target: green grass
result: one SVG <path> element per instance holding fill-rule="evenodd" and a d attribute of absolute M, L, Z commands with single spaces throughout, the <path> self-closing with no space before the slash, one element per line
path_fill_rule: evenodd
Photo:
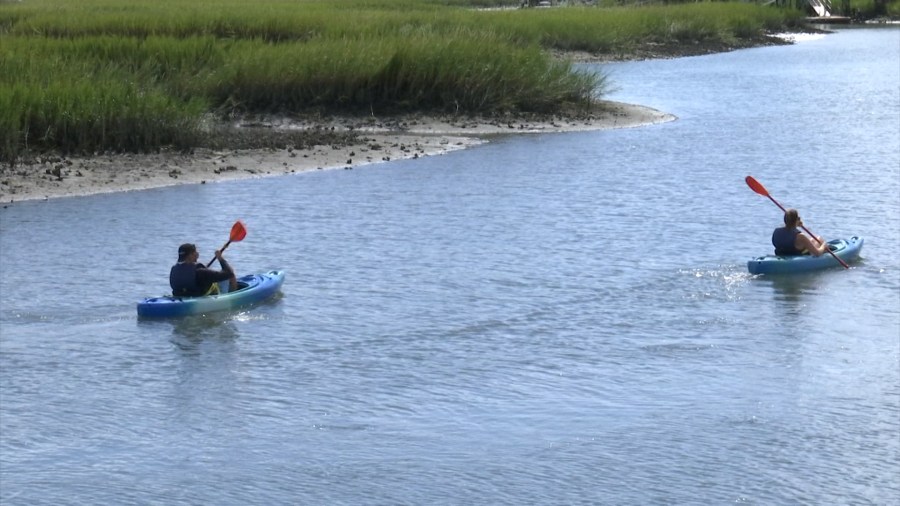
<path fill-rule="evenodd" d="M 784 29 L 799 18 L 793 11 L 731 3 L 709 3 L 639 8 L 583 8 L 484 10 L 469 8 L 497 5 L 488 0 L 208 0 L 31 0 L 0 3 L 0 160 L 12 161 L 25 152 L 48 150 L 83 153 L 156 150 L 164 146 L 189 147 L 198 141 L 202 120 L 210 114 L 338 112 L 388 114 L 413 111 L 476 114 L 550 112 L 588 106 L 610 86 L 605 75 L 580 72 L 569 63 L 552 58 L 548 49 L 620 53 L 644 43 L 723 42 L 760 37 L 767 31 Z"/>
<path fill-rule="evenodd" d="M 849 12 L 840 12 L 840 14 L 847 15 L 855 15 L 863 18 L 886 17 L 893 19 L 900 19 L 900 0 L 893 0 L 885 2 L 880 2 L 876 0 L 850 0 L 849 5 Z M 833 2 L 836 7 L 843 5 L 841 2 Z"/>

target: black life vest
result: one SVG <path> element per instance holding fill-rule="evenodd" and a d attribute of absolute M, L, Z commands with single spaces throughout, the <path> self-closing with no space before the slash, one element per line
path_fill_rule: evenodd
<path fill-rule="evenodd" d="M 174 265 L 170 271 L 170 285 L 173 291 L 173 296 L 199 296 L 204 295 L 205 290 L 198 286 L 196 279 L 198 264 L 194 263 L 181 262 Z"/>
<path fill-rule="evenodd" d="M 795 228 L 780 227 L 774 230 L 772 237 L 772 243 L 775 248 L 775 254 L 779 256 L 791 256 L 802 255 L 804 252 L 795 247 L 796 239 L 800 232 Z"/>

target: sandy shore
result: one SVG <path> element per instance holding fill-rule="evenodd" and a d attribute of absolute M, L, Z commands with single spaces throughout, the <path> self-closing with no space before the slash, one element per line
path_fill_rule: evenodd
<path fill-rule="evenodd" d="M 257 129 L 264 132 L 315 129 L 355 134 L 338 144 L 277 148 L 226 150 L 199 149 L 190 154 L 178 153 L 104 155 L 86 158 L 72 157 L 45 157 L 26 163 L 0 166 L 0 204 L 111 192 L 139 190 L 181 184 L 207 184 L 228 180 L 278 176 L 315 170 L 343 169 L 400 159 L 439 155 L 483 143 L 498 135 L 581 131 L 636 127 L 675 120 L 674 116 L 647 107 L 607 101 L 603 110 L 581 118 L 546 118 L 539 120 L 482 120 L 466 118 L 431 118 L 419 117 L 395 118 L 382 122 L 372 118 L 365 120 L 343 118 L 300 122 L 283 119 L 267 119 L 241 123 L 237 129 Z"/>

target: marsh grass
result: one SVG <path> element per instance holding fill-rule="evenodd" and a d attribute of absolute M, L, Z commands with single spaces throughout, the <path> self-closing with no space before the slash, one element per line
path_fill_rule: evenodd
<path fill-rule="evenodd" d="M 577 71 L 570 63 L 551 58 L 546 49 L 622 52 L 642 42 L 719 41 L 758 37 L 797 21 L 789 11 L 738 4 L 701 4 L 639 8 L 576 8 L 532 10 L 476 10 L 461 7 L 495 2 L 418 0 L 216 0 L 200 3 L 181 0 L 34 0 L 13 4 L 0 4 L 0 160 L 13 160 L 23 152 L 54 149 L 66 152 L 147 151 L 165 146 L 188 147 L 199 141 L 201 119 L 211 111 L 222 115 L 267 112 L 298 114 L 310 111 L 390 114 L 414 111 L 477 114 L 547 112 L 574 107 L 586 108 L 609 87 L 606 76 Z"/>
<path fill-rule="evenodd" d="M 189 94 L 209 97 L 215 107 L 247 112 L 301 111 L 308 109 L 368 112 L 373 109 L 390 113 L 414 111 L 469 112 L 525 111 L 549 112 L 562 103 L 587 102 L 591 92 L 604 82 L 602 78 L 572 71 L 571 64 L 552 60 L 536 46 L 520 48 L 495 37 L 476 36 L 447 38 L 424 35 L 384 37 L 374 43 L 358 40 L 333 40 L 260 46 L 244 40 L 232 45 L 229 51 L 229 63 L 215 70 L 204 79 L 193 80 Z"/>

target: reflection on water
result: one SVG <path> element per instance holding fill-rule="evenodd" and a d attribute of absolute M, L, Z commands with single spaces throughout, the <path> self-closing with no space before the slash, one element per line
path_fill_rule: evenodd
<path fill-rule="evenodd" d="M 195 348 L 197 344 L 206 339 L 233 340 L 239 337 L 239 332 L 233 321 L 234 315 L 227 313 L 214 314 L 207 315 L 197 315 L 178 319 L 173 322 L 173 337 L 172 342 L 183 349 Z"/>
<path fill-rule="evenodd" d="M 270 320 L 270 312 L 266 310 L 279 307 L 284 294 L 280 291 L 267 300 L 253 305 L 230 311 L 221 311 L 198 315 L 192 315 L 174 318 L 145 318 L 137 317 L 138 325 L 150 329 L 157 333 L 163 327 L 171 330 L 173 343 L 184 351 L 195 350 L 202 341 L 212 339 L 222 341 L 234 340 L 240 337 L 239 323 L 254 320 Z"/>
<path fill-rule="evenodd" d="M 775 294 L 775 300 L 781 302 L 788 304 L 799 303 L 803 301 L 805 295 L 811 294 L 817 291 L 821 284 L 821 274 L 810 273 L 799 275 L 771 276 L 762 276 L 759 281 L 765 284 L 770 284 Z"/>
<path fill-rule="evenodd" d="M 221 312 L 205 315 L 193 315 L 179 318 L 155 319 L 138 318 L 138 327 L 145 327 L 158 334 L 161 328 L 168 328 L 172 333 L 171 342 L 181 350 L 187 352 L 196 352 L 199 345 L 206 340 L 212 340 L 227 341 L 237 339 L 240 334 L 235 322 L 241 313 L 235 312 Z"/>

